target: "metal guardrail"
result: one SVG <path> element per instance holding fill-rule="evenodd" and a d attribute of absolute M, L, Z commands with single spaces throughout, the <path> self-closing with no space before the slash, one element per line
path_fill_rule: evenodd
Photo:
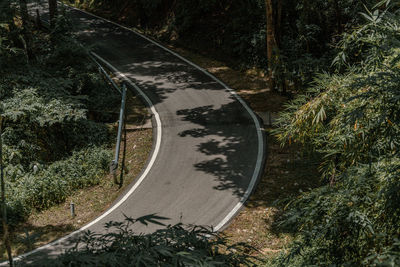
<path fill-rule="evenodd" d="M 124 123 L 125 113 L 126 98 L 127 90 L 126 84 L 124 82 L 121 89 L 108 74 L 107 72 L 99 62 L 93 57 L 91 53 L 89 53 L 89 56 L 92 61 L 98 66 L 99 70 L 100 73 L 103 74 L 110 83 L 114 89 L 115 89 L 122 95 L 120 112 L 118 124 L 117 143 L 116 142 L 115 156 L 113 161 L 111 162 L 110 167 L 110 173 L 114 175 L 116 174 L 116 171 L 118 167 L 119 158 L 121 141 L 122 137 L 122 132 Z M 44 26 L 49 29 L 50 25 L 50 23 L 39 16 L 40 21 L 44 23 L 45 25 Z M 38 12 L 37 15 L 39 15 Z"/>
<path fill-rule="evenodd" d="M 125 83 L 122 84 L 122 90 L 108 74 L 98 61 L 91 55 L 90 56 L 91 60 L 98 66 L 99 70 L 100 73 L 103 74 L 110 83 L 114 89 L 115 89 L 122 95 L 121 100 L 121 104 L 119 116 L 118 127 L 117 139 L 115 151 L 115 156 L 113 161 L 111 162 L 110 167 L 110 173 L 115 174 L 118 167 L 121 143 L 123 127 L 124 123 L 125 113 L 126 99 L 127 91 L 127 87 Z"/>
<path fill-rule="evenodd" d="M 96 62 L 98 61 L 96 60 L 91 56 L 90 56 L 92 60 L 93 61 L 98 65 L 99 71 L 102 75 L 103 74 L 106 78 L 112 85 L 120 94 L 124 94 L 123 93 L 116 83 L 114 81 L 108 74 L 105 70 L 100 64 L 100 63 Z"/>
<path fill-rule="evenodd" d="M 120 152 L 120 148 L 122 133 L 124 121 L 125 106 L 126 102 L 126 97 L 127 89 L 125 83 L 122 88 L 122 96 L 120 112 L 119 123 L 117 139 L 115 155 L 115 157 L 111 164 L 110 169 L 111 172 L 114 173 L 118 167 L 119 156 Z"/>

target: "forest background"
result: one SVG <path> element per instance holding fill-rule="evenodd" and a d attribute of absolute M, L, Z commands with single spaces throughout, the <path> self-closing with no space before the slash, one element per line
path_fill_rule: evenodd
<path fill-rule="evenodd" d="M 163 42 L 184 47 L 201 54 L 207 54 L 240 70 L 252 68 L 259 70 L 265 75 L 269 88 L 291 99 L 281 114 L 273 133 L 283 145 L 299 144 L 305 154 L 317 154 L 320 158 L 320 186 L 287 201 L 282 215 L 277 221 L 277 226 L 293 233 L 294 239 L 291 247 L 272 262 L 279 266 L 360 266 L 395 266 L 400 264 L 400 229 L 399 220 L 400 186 L 399 133 L 400 113 L 399 38 L 400 18 L 398 1 L 354 0 L 279 1 L 269 0 L 224 1 L 202 0 L 177 1 L 173 0 L 115 0 L 82 0 L 69 3 L 135 28 Z M 40 34 L 30 30 L 24 14 L 26 0 L 20 3 L 20 22 L 15 22 L 13 8 L 6 0 L 2 6 L 0 34 L 1 72 L 15 74 L 11 76 L 2 75 L 0 93 L 2 118 L 7 123 L 3 134 L 5 173 L 15 185 L 8 188 L 7 205 L 12 222 L 24 219 L 19 217 L 31 208 L 44 208 L 62 198 L 62 192 L 43 195 L 54 180 L 66 185 L 57 188 L 79 187 L 93 179 L 74 185 L 59 179 L 47 179 L 48 175 L 54 176 L 71 161 L 88 160 L 86 172 L 95 174 L 104 167 L 108 153 L 101 149 L 107 142 L 107 131 L 79 110 L 102 110 L 90 96 L 92 87 L 99 79 L 90 68 L 83 74 L 78 74 L 65 55 L 82 52 L 74 42 L 58 42 L 68 35 L 68 22 L 56 23 L 63 18 L 54 12 L 52 22 L 53 28 L 48 47 L 39 47 L 35 41 Z M 35 75 L 40 72 L 41 77 L 58 71 L 60 79 L 56 80 L 51 76 L 49 81 L 38 80 Z M 44 142 L 39 140 L 53 140 L 51 136 L 60 130 L 65 137 L 64 141 Z M 50 62 L 60 62 L 60 56 L 66 64 L 58 69 L 48 69 Z M 36 166 L 43 166 L 38 173 L 33 173 L 33 163 L 40 159 Z M 94 146 L 80 150 L 83 141 Z M 27 156 L 21 157 L 21 151 L 31 151 Z M 92 157 L 80 156 L 90 150 Z M 58 84 L 56 91 L 48 85 Z M 27 123 L 36 126 L 27 128 Z M 100 116 L 96 120 L 107 120 Z"/>

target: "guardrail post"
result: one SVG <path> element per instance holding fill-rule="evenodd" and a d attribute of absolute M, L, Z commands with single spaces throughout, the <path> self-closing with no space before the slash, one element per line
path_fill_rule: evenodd
<path fill-rule="evenodd" d="M 116 179 L 116 176 L 115 176 L 118 165 L 120 151 L 120 147 L 122 135 L 123 126 L 124 122 L 124 117 L 126 101 L 127 88 L 125 84 L 123 84 L 122 89 L 122 96 L 120 112 L 118 130 L 116 147 L 115 152 L 115 157 L 111 164 L 110 168 L 110 172 L 114 175 L 114 179 Z"/>
<path fill-rule="evenodd" d="M 110 174 L 113 175 L 114 181 L 116 183 L 118 183 L 116 175 L 116 172 L 118 168 L 119 157 L 120 151 L 120 147 L 124 122 L 126 100 L 127 88 L 125 83 L 123 83 L 122 87 L 122 91 L 120 88 L 108 74 L 98 61 L 94 58 L 95 54 L 94 53 L 90 53 L 90 57 L 93 62 L 98 66 L 99 73 L 103 74 L 110 83 L 114 89 L 116 89 L 122 95 L 120 112 L 119 115 L 119 121 L 117 139 L 115 154 L 114 160 L 111 162 L 110 167 Z"/>

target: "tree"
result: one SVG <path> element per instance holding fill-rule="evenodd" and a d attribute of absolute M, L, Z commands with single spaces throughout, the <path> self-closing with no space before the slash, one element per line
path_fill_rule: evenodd
<path fill-rule="evenodd" d="M 277 266 L 400 266 L 400 155 L 399 151 L 400 137 L 400 102 L 399 37 L 398 30 L 400 26 L 399 0 L 391 5 L 388 0 L 386 6 L 361 14 L 366 22 L 351 31 L 343 35 L 343 40 L 339 42 L 340 49 L 334 63 L 340 71 L 335 74 L 324 73 L 316 76 L 313 85 L 305 95 L 300 95 L 287 106 L 287 110 L 280 114 L 275 132 L 281 143 L 302 145 L 305 152 L 312 153 L 317 152 L 321 160 L 320 168 L 322 185 L 290 200 L 279 223 L 281 230 L 293 231 L 296 238 L 288 252 L 277 259 Z"/>
<path fill-rule="evenodd" d="M 27 4 L 26 0 L 21 0 L 19 1 L 21 17 L 23 26 L 24 28 L 27 27 L 28 21 L 28 16 L 29 18 Z"/>
<path fill-rule="evenodd" d="M 57 15 L 57 0 L 48 0 L 49 8 L 50 23 L 50 27 L 53 28 L 55 27 L 55 22 Z"/>
<path fill-rule="evenodd" d="M 27 1 L 25 0 L 19 0 L 22 23 L 22 31 L 24 48 L 26 51 L 27 59 L 29 60 L 33 58 L 32 43 L 33 43 L 31 34 L 31 30 L 29 24 L 29 16 L 28 12 Z"/>
<path fill-rule="evenodd" d="M 268 64 L 269 82 L 269 87 L 274 90 L 278 87 L 282 87 L 281 88 L 285 94 L 285 89 L 284 82 L 280 85 L 277 84 L 276 74 L 273 70 L 280 63 L 279 46 L 281 39 L 282 30 L 281 32 L 282 10 L 282 0 L 276 0 L 278 1 L 270 0 L 265 0 L 266 14 L 266 33 L 267 55 Z"/>
<path fill-rule="evenodd" d="M 9 237 L 8 227 L 7 222 L 7 214 L 5 198 L 5 185 L 4 180 L 3 163 L 2 156 L 3 158 L 2 149 L 2 141 L 3 123 L 4 121 L 2 116 L 0 114 L 0 173 L 1 195 L 1 204 L 2 222 L 3 240 L 6 247 L 7 252 L 10 266 L 12 267 L 13 266 L 13 262 L 11 248 Z"/>

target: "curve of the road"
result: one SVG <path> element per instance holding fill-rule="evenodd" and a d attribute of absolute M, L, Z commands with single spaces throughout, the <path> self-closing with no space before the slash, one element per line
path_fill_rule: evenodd
<path fill-rule="evenodd" d="M 84 230 L 103 232 L 105 223 L 111 221 L 124 221 L 124 215 L 135 218 L 151 214 L 166 218 L 162 223 L 167 224 L 178 223 L 213 226 L 216 231 L 223 229 L 241 208 L 252 192 L 262 172 L 265 158 L 265 135 L 258 118 L 245 102 L 228 86 L 200 67 L 152 40 L 130 29 L 86 12 L 73 8 L 67 8 L 67 12 L 76 26 L 75 32 L 82 43 L 91 48 L 95 57 L 117 75 L 129 83 L 144 99 L 153 114 L 153 126 L 156 130 L 153 151 L 146 168 L 140 176 L 116 202 L 100 217 L 72 234 L 18 257 L 29 262 L 42 258 L 58 255 L 72 244 L 74 238 Z M 134 225 L 134 231 L 145 233 L 155 231 L 160 225 Z"/>

